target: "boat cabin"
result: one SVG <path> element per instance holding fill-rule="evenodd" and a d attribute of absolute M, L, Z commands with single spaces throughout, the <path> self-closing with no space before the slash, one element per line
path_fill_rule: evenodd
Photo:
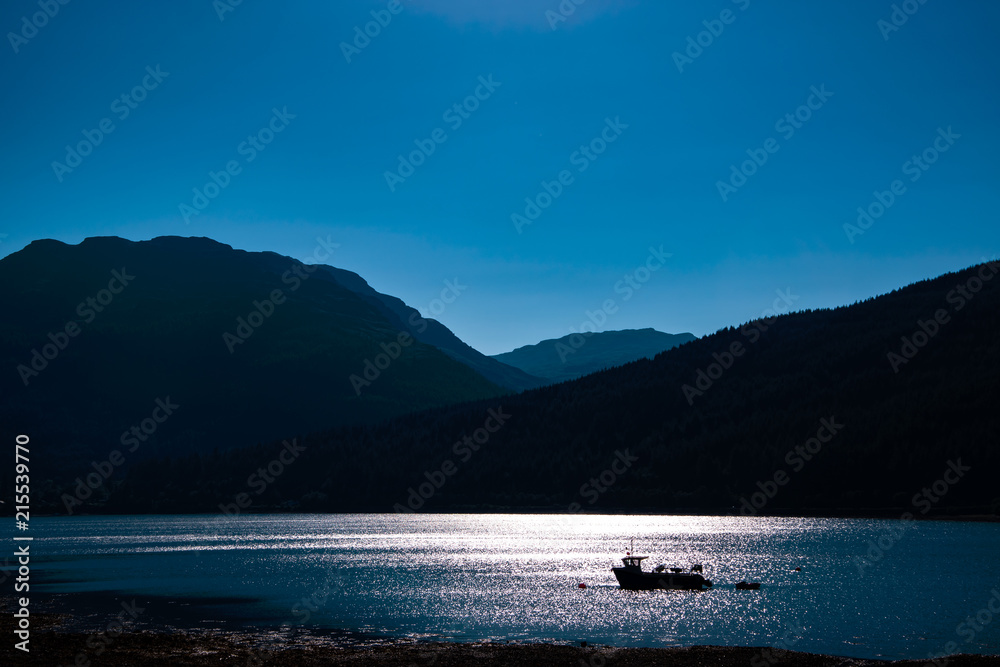
<path fill-rule="evenodd" d="M 637 570 L 641 570 L 641 561 L 647 559 L 647 556 L 634 556 L 631 555 L 621 558 L 626 568 L 633 568 Z"/>

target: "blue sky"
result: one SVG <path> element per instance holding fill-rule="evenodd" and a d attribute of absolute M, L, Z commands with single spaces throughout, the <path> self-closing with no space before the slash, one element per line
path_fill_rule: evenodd
<path fill-rule="evenodd" d="M 1000 133 L 997 122 L 1000 51 L 994 36 L 1000 5 L 986 1 L 901 3 L 915 12 L 894 17 L 892 2 L 675 2 L 588 0 L 561 15 L 558 0 L 430 0 L 264 3 L 247 0 L 225 12 L 224 0 L 151 3 L 70 2 L 29 28 L 40 3 L 15 0 L 0 8 L 0 74 L 5 103 L 0 170 L 0 256 L 42 237 L 76 243 L 90 235 L 117 235 L 136 240 L 162 235 L 207 236 L 246 250 L 272 250 L 303 259 L 313 256 L 319 238 L 338 244 L 328 262 L 358 272 L 376 288 L 427 312 L 449 280 L 466 287 L 437 317 L 470 344 L 489 354 L 572 332 L 611 298 L 616 307 L 602 329 L 646 328 L 703 334 L 759 316 L 789 289 L 795 309 L 841 305 L 996 256 Z M 863 233 L 850 235 L 843 229 L 897 179 L 905 189 Z M 554 193 L 561 173 L 568 183 L 530 225 L 512 221 L 548 184 Z M 69 172 L 66 148 L 95 137 L 103 120 L 114 128 Z M 435 149 L 401 181 L 385 178 L 418 143 Z M 212 177 L 227 184 L 196 215 L 183 213 Z M 734 191 L 718 187 L 753 154 L 762 162 Z M 379 17 L 386 24 L 346 53 L 343 46 Z M 659 248 L 672 255 L 654 272 L 640 269 Z M 639 269 L 640 289 L 628 291 L 621 282 Z M 934 164 L 904 166 L 927 149 Z M 775 126 L 789 113 L 806 119 Z"/>

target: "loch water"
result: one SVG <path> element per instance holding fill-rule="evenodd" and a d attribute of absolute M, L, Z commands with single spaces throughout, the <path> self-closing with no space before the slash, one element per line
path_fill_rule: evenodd
<path fill-rule="evenodd" d="M 1000 608 L 1000 523 L 704 516 L 356 514 L 297 515 L 49 517 L 32 521 L 32 596 L 71 602 L 100 594 L 147 604 L 144 621 L 156 625 L 156 615 L 171 609 L 170 624 L 219 629 L 335 631 L 394 639 L 580 642 L 621 646 L 778 646 L 794 650 L 864 658 L 923 659 L 955 645 L 958 653 L 1000 654 Z M 649 556 L 646 567 L 703 565 L 712 590 L 631 592 L 619 589 L 612 573 L 633 538 L 636 553 Z M 759 591 L 738 591 L 732 585 L 741 580 L 762 582 Z"/>

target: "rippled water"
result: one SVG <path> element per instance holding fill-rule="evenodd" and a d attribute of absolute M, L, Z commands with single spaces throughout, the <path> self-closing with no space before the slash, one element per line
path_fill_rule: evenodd
<path fill-rule="evenodd" d="M 225 520 L 203 516 L 165 516 L 48 518 L 34 521 L 33 566 L 49 582 L 42 589 L 54 593 L 102 592 L 163 597 L 192 606 L 195 624 L 218 627 L 287 625 L 435 639 L 481 639 L 607 643 L 622 646 L 717 645 L 770 646 L 856 657 L 924 658 L 954 641 L 966 653 L 1000 654 L 1000 615 L 988 611 L 992 594 L 1000 589 L 1000 524 L 924 522 L 907 529 L 897 521 L 770 518 L 546 515 L 384 515 L 268 515 Z M 701 562 L 716 587 L 706 592 L 620 590 L 612 573 L 631 537 L 650 563 L 683 566 Z M 736 591 L 732 584 L 744 579 L 763 583 L 760 591 Z M 866 565 L 857 559 L 878 557 L 873 545 L 888 546 L 879 560 Z M 975 627 L 959 624 L 982 611 Z"/>

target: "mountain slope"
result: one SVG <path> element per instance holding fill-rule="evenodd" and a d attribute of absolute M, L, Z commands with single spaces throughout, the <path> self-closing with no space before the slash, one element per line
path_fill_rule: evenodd
<path fill-rule="evenodd" d="M 434 406 L 499 395 L 505 391 L 429 344 L 400 338 L 398 323 L 366 299 L 330 278 L 322 269 L 271 253 L 247 253 L 208 239 L 164 237 L 137 243 L 117 238 L 90 238 L 73 247 L 56 241 L 38 241 L 0 261 L 0 283 L 6 288 L 5 319 L 0 331 L 0 419 L 7 428 L 31 434 L 51 455 L 39 454 L 45 474 L 87 475 L 91 456 L 99 462 L 128 440 L 121 434 L 144 421 L 156 434 L 138 433 L 141 444 L 128 458 L 225 448 L 344 424 L 363 423 Z M 165 418 L 158 399 L 179 405 Z"/>
<path fill-rule="evenodd" d="M 544 378 L 552 382 L 559 382 L 578 378 L 603 369 L 622 365 L 643 358 L 651 358 L 662 352 L 695 339 L 691 333 L 669 334 L 647 328 L 636 330 L 628 330 L 568 335 L 558 339 L 548 339 L 534 345 L 523 346 L 512 351 L 491 356 L 495 359 L 532 375 Z"/>
<path fill-rule="evenodd" d="M 517 391 L 541 386 L 545 383 L 542 378 L 533 376 L 518 368 L 482 354 L 462 341 L 447 328 L 432 318 L 423 318 L 417 310 L 405 304 L 401 299 L 378 292 L 356 273 L 328 266 L 321 266 L 320 270 L 343 287 L 356 293 L 371 304 L 400 331 L 407 331 L 419 341 L 438 348 L 454 359 L 468 366 L 490 381 L 500 386 Z"/>
<path fill-rule="evenodd" d="M 985 265 L 918 283 L 884 296 L 832 310 L 804 311 L 721 331 L 656 356 L 576 380 L 515 395 L 401 417 L 383 425 L 335 430 L 303 438 L 303 459 L 253 500 L 255 509 L 287 503 L 318 511 L 468 510 L 549 508 L 563 511 L 623 509 L 660 511 L 835 512 L 937 513 L 941 511 L 986 512 L 1000 503 L 995 481 L 1000 470 L 1000 455 L 994 445 L 1000 422 L 995 405 L 1000 386 L 1000 279 Z M 209 455 L 136 468 L 113 495 L 108 509 L 119 511 L 214 511 L 245 484 L 246 475 L 273 456 L 278 443 L 224 457 Z M 168 476 L 168 469 L 194 471 L 190 476 Z M 148 488 L 166 489 L 160 497 L 152 497 Z"/>

